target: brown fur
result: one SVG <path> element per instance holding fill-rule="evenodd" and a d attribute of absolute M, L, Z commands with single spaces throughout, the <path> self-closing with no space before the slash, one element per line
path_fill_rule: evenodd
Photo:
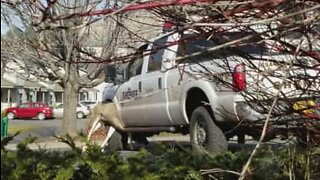
<path fill-rule="evenodd" d="M 100 120 L 104 122 L 105 124 L 113 126 L 116 130 L 122 131 L 124 128 L 122 121 L 118 118 L 117 111 L 115 106 L 114 103 L 109 103 L 105 104 L 100 104 L 95 107 L 94 108 L 92 111 L 92 118 L 91 122 L 93 123 L 93 121 L 100 117 Z"/>
<path fill-rule="evenodd" d="M 92 124 L 88 134 L 87 141 L 89 142 L 94 131 L 95 132 L 100 127 L 104 124 L 106 126 L 111 126 L 107 132 L 107 136 L 103 143 L 102 143 L 101 147 L 104 147 L 115 130 L 119 131 L 123 131 L 124 127 L 122 122 L 118 117 L 116 108 L 114 104 L 115 103 L 109 103 L 107 104 L 101 104 L 96 106 L 92 111 L 91 120 L 90 124 Z M 86 146 L 85 145 L 83 148 L 84 152 L 86 148 Z"/>

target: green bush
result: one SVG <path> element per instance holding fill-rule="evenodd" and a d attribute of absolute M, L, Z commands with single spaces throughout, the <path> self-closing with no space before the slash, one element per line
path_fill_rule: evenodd
<path fill-rule="evenodd" d="M 6 142 L 2 142 L 1 161 L 1 179 L 56 179 L 60 180 L 71 179 L 81 180 L 94 179 L 118 180 L 147 179 L 153 180 L 172 179 L 179 179 L 196 180 L 207 179 L 211 176 L 217 179 L 225 179 L 227 180 L 238 179 L 238 175 L 222 171 L 227 170 L 241 172 L 242 167 L 246 162 L 251 152 L 251 149 L 247 149 L 237 152 L 226 152 L 218 156 L 200 155 L 194 154 L 190 151 L 173 148 L 169 148 L 161 144 L 151 149 L 143 149 L 136 154 L 124 159 L 118 152 L 102 153 L 100 147 L 96 146 L 89 146 L 86 153 L 82 153 L 81 150 L 76 148 L 70 139 L 63 140 L 72 147 L 72 151 L 58 152 L 42 150 L 38 151 L 32 151 L 26 146 L 35 140 L 29 138 L 23 143 L 19 144 L 17 151 L 6 151 L 5 146 Z M 259 151 L 250 166 L 248 175 L 253 179 L 287 179 L 291 176 L 297 179 L 319 179 L 320 159 L 320 149 L 316 148 L 309 150 L 303 150 L 292 147 L 274 150 L 266 146 Z"/>

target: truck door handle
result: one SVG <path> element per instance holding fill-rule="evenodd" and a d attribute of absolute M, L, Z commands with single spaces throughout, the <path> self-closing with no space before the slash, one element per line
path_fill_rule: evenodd
<path fill-rule="evenodd" d="M 139 92 L 142 92 L 142 84 L 140 80 L 138 83 L 138 86 Z"/>
<path fill-rule="evenodd" d="M 158 88 L 161 89 L 162 89 L 162 78 L 158 78 Z"/>

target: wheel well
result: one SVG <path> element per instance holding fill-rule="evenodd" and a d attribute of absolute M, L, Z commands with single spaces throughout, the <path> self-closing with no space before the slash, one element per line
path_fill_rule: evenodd
<path fill-rule="evenodd" d="M 108 99 L 105 100 L 101 103 L 105 104 L 113 102 L 112 100 Z"/>
<path fill-rule="evenodd" d="M 7 111 L 6 114 L 7 115 L 10 113 L 14 114 L 15 117 L 16 113 L 13 111 Z"/>
<path fill-rule="evenodd" d="M 204 105 L 203 101 L 204 102 L 210 103 L 206 95 L 201 89 L 197 88 L 193 88 L 189 90 L 187 94 L 186 105 L 185 109 L 189 120 L 191 119 L 192 112 L 198 107 L 202 105 L 207 109 L 212 116 L 213 118 L 213 113 L 211 107 L 208 105 Z"/>

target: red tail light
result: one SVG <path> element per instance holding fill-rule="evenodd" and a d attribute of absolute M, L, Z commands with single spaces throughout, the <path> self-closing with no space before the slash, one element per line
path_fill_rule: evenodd
<path fill-rule="evenodd" d="M 171 31 L 175 25 L 171 22 L 167 21 L 165 21 L 163 25 L 163 32 L 165 33 Z"/>
<path fill-rule="evenodd" d="M 234 67 L 233 78 L 233 87 L 235 92 L 244 91 L 246 90 L 246 84 L 247 86 L 246 79 L 246 75 L 245 64 L 241 63 L 243 64 L 238 64 Z"/>

